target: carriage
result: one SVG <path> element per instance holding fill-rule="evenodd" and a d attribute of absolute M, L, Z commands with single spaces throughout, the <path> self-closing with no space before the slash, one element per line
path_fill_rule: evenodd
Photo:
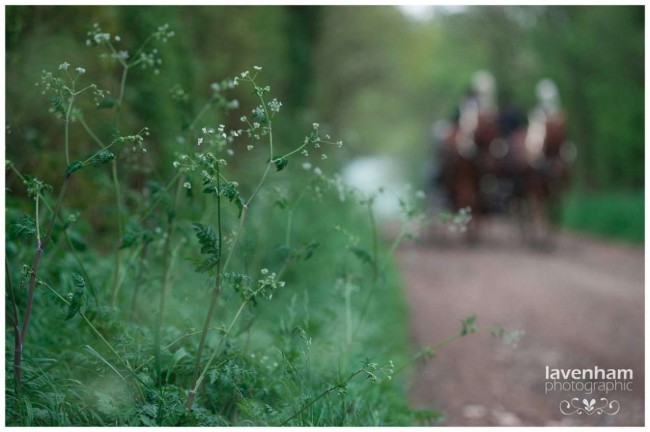
<path fill-rule="evenodd" d="M 493 77 L 487 72 L 479 72 L 474 77 L 472 89 L 464 98 L 453 121 L 444 128 L 438 126 L 435 139 L 438 164 L 439 168 L 433 181 L 443 196 L 447 207 L 454 212 L 467 207 L 472 209 L 473 218 L 466 235 L 471 242 L 477 240 L 480 225 L 485 216 L 493 214 L 515 215 L 522 226 L 522 233 L 535 243 L 544 239 L 550 234 L 548 211 L 550 203 L 558 197 L 569 180 L 570 168 L 576 156 L 575 146 L 567 140 L 566 118 L 559 105 L 559 97 L 556 85 L 549 79 L 541 80 L 537 86 L 538 105 L 532 110 L 526 123 L 512 106 L 504 104 L 497 108 L 495 101 L 495 86 Z"/>

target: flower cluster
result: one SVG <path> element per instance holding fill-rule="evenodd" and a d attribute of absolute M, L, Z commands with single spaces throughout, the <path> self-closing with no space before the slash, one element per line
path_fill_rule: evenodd
<path fill-rule="evenodd" d="M 261 296 L 269 300 L 272 298 L 274 291 L 285 286 L 285 282 L 277 280 L 277 276 L 276 273 L 269 273 L 268 269 L 264 268 L 260 270 L 263 277 L 256 282 L 258 287 L 256 291 L 257 295 Z"/>
<path fill-rule="evenodd" d="M 131 143 L 132 145 L 132 149 L 134 152 L 139 149 L 144 153 L 148 152 L 144 145 L 144 137 L 150 135 L 149 128 L 145 127 L 134 135 L 123 136 L 115 135 L 113 141 L 114 144 Z"/>
<path fill-rule="evenodd" d="M 144 69 L 151 68 L 156 75 L 160 72 L 159 67 L 163 64 L 157 48 L 149 48 L 149 44 L 153 41 L 156 41 L 164 43 L 174 36 L 174 32 L 170 29 L 168 24 L 161 26 L 154 32 L 150 36 L 140 48 L 136 52 L 133 56 L 126 50 L 119 50 L 113 45 L 122 41 L 120 35 L 112 35 L 102 30 L 98 23 L 94 23 L 91 29 L 87 33 L 86 45 L 91 46 L 104 46 L 108 48 L 108 53 L 104 53 L 99 56 L 102 58 L 108 58 L 116 60 L 126 68 L 134 67 L 138 65 Z"/>

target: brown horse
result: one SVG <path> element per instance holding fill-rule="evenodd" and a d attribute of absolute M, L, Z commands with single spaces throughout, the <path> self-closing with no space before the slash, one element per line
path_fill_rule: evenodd
<path fill-rule="evenodd" d="M 516 209 L 519 216 L 523 235 L 534 244 L 542 246 L 550 244 L 551 231 L 548 217 L 551 203 L 559 197 L 569 178 L 570 167 L 575 157 L 575 151 L 573 145 L 567 141 L 565 115 L 558 109 L 548 109 L 538 108 L 531 114 L 528 127 L 517 131 L 510 140 L 510 147 L 515 167 L 515 195 Z"/>
<path fill-rule="evenodd" d="M 479 221 L 485 213 L 488 207 L 481 194 L 481 178 L 486 169 L 494 164 L 493 157 L 490 151 L 490 145 L 499 135 L 498 122 L 495 114 L 488 109 L 481 107 L 476 99 L 468 99 L 461 108 L 458 122 L 452 127 L 449 134 L 443 142 L 443 181 L 446 187 L 450 203 L 453 211 L 469 207 L 472 212 L 472 219 L 467 230 L 468 240 L 473 241 L 477 240 Z"/>

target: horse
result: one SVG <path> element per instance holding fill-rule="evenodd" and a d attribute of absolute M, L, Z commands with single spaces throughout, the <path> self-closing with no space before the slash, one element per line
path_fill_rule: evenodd
<path fill-rule="evenodd" d="M 447 196 L 451 209 L 456 212 L 464 208 L 470 208 L 472 212 L 472 221 L 468 224 L 467 235 L 467 240 L 473 242 L 477 241 L 480 220 L 487 211 L 489 206 L 484 199 L 481 190 L 481 182 L 484 171 L 494 164 L 493 157 L 490 151 L 491 144 L 499 137 L 499 129 L 496 115 L 492 110 L 480 105 L 478 99 L 468 98 L 460 107 L 458 119 L 450 129 L 448 135 L 442 142 L 442 165 L 441 180 L 447 192 Z"/>
<path fill-rule="evenodd" d="M 531 245 L 551 246 L 551 230 L 549 218 L 549 211 L 552 203 L 558 199 L 569 180 L 571 166 L 576 155 L 575 146 L 567 140 L 567 121 L 565 115 L 558 107 L 543 106 L 537 108 L 530 114 L 528 127 L 514 132 L 509 142 L 515 167 L 513 180 L 515 185 L 513 196 L 517 202 L 515 210 L 518 215 L 523 237 L 531 241 Z"/>

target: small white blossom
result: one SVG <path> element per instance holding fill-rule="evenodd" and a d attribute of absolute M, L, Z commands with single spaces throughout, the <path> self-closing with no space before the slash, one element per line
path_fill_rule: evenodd
<path fill-rule="evenodd" d="M 68 62 L 65 62 L 59 65 L 59 70 L 67 70 L 70 65 Z"/>
<path fill-rule="evenodd" d="M 77 67 L 75 70 L 80 74 L 84 74 L 86 71 L 85 69 L 81 67 Z"/>
<path fill-rule="evenodd" d="M 247 147 L 246 147 L 248 151 L 250 151 L 255 147 L 252 145 L 247 145 Z"/>
<path fill-rule="evenodd" d="M 319 123 L 313 123 L 312 125 L 314 129 L 318 129 L 319 127 Z"/>
<path fill-rule="evenodd" d="M 262 270 L 261 268 L 261 273 L 264 275 L 268 274 L 268 272 L 269 272 L 267 268 L 263 268 Z"/>
<path fill-rule="evenodd" d="M 322 171 L 319 167 L 315 167 L 317 168 L 314 168 L 314 173 L 319 176 L 322 175 Z"/>
<path fill-rule="evenodd" d="M 183 187 L 187 189 L 191 189 L 191 185 L 190 183 L 186 181 L 185 183 L 184 181 Z"/>
<path fill-rule="evenodd" d="M 264 118 L 265 114 L 264 110 L 262 106 L 259 106 L 252 110 L 253 115 L 257 117 Z"/>
<path fill-rule="evenodd" d="M 203 137 L 199 137 L 201 138 L 198 138 L 197 143 L 199 145 L 201 145 L 203 141 Z"/>
<path fill-rule="evenodd" d="M 275 98 L 269 103 L 269 107 L 272 112 L 279 112 L 281 107 L 282 107 L 282 103 Z"/>
<path fill-rule="evenodd" d="M 254 66 L 254 69 L 258 71 L 261 71 L 262 69 L 262 67 L 258 66 Z"/>
<path fill-rule="evenodd" d="M 306 162 L 302 164 L 302 168 L 306 170 L 310 170 L 312 168 L 312 164 L 308 162 Z"/>

